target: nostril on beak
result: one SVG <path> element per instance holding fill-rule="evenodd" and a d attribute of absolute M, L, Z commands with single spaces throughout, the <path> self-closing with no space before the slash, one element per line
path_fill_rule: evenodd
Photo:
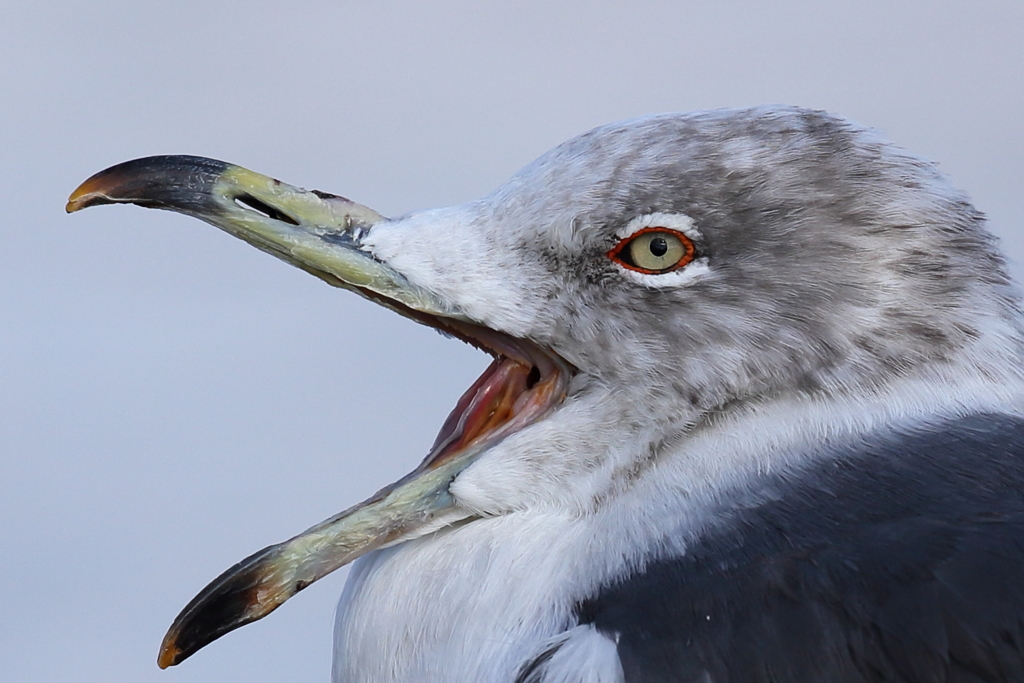
<path fill-rule="evenodd" d="M 299 225 L 299 222 L 277 209 L 248 194 L 244 194 L 234 198 L 235 203 L 245 209 L 253 211 L 268 218 L 284 222 L 293 225 Z"/>

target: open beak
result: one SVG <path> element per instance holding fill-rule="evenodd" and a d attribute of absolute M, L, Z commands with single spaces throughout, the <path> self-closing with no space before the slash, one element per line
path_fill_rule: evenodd
<path fill-rule="evenodd" d="M 66 208 L 69 213 L 98 204 L 127 203 L 182 212 L 205 221 L 336 286 L 351 290 L 422 323 L 436 327 L 493 355 L 496 359 L 457 403 L 424 461 L 411 473 L 357 505 L 280 544 L 269 546 L 231 567 L 199 593 L 178 615 L 164 638 L 157 663 L 163 668 L 177 664 L 225 633 L 264 617 L 311 583 L 368 552 L 413 538 L 470 516 L 458 507 L 449 492 L 449 484 L 483 452 L 510 434 L 544 418 L 564 400 L 572 368 L 557 355 L 534 344 L 476 324 L 460 312 L 458 306 L 416 285 L 363 248 L 362 240 L 374 224 L 388 219 L 368 208 L 335 195 L 298 188 L 225 162 L 190 156 L 156 156 L 125 162 L 95 174 L 71 194 Z"/>

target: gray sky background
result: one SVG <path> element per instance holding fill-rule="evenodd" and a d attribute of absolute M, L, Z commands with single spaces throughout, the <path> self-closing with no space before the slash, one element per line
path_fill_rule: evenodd
<path fill-rule="evenodd" d="M 0 21 L 0 677 L 12 683 L 35 681 L 206 683 L 216 681 L 328 681 L 333 613 L 344 571 L 315 585 L 267 619 L 231 634 L 175 669 L 156 669 L 157 646 L 172 618 L 200 588 L 234 562 L 361 500 L 415 465 L 458 396 L 487 364 L 481 354 L 328 286 L 194 220 L 132 207 L 102 207 L 69 217 L 62 210 L 68 193 L 85 177 L 116 162 L 150 154 L 191 153 L 232 161 L 293 183 L 344 194 L 388 214 L 476 199 L 556 143 L 599 124 L 648 113 L 780 102 L 833 110 L 878 129 L 913 152 L 936 160 L 988 215 L 1015 262 L 1024 262 L 1024 131 L 1024 4 L 1020 0 L 801 2 L 376 2 L 100 2 L 6 2 Z"/>

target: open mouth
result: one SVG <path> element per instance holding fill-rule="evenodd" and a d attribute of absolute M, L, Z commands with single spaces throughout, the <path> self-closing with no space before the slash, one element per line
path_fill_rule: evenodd
<path fill-rule="evenodd" d="M 472 512 L 458 506 L 448 489 L 454 479 L 499 441 L 545 418 L 563 403 L 575 368 L 553 352 L 534 343 L 485 327 L 463 315 L 456 304 L 414 284 L 364 249 L 362 239 L 374 224 L 387 219 L 372 210 L 336 195 L 297 188 L 224 162 L 198 157 L 170 156 L 139 159 L 114 166 L 89 178 L 69 197 L 68 212 L 99 204 L 126 203 L 181 212 L 203 220 L 338 287 L 344 288 L 485 351 L 495 359 L 459 400 L 443 424 L 427 456 L 414 471 L 365 500 L 282 543 L 269 546 L 236 564 L 202 590 L 174 620 L 161 646 L 158 664 L 163 668 L 179 663 L 221 635 L 265 616 L 313 582 L 365 554 L 472 517 Z"/>
<path fill-rule="evenodd" d="M 505 437 L 543 418 L 564 400 L 568 382 L 572 374 L 571 367 L 557 355 L 534 344 L 477 325 L 451 320 L 437 323 L 437 327 L 482 349 L 494 356 L 492 363 L 461 397 L 445 421 L 421 467 L 437 467 L 453 455 L 471 448 L 488 448 Z"/>

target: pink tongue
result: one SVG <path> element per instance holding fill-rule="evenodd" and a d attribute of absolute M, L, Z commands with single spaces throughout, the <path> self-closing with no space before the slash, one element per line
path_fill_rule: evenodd
<path fill-rule="evenodd" d="M 434 467 L 444 462 L 448 456 L 461 450 L 478 438 L 492 431 L 511 417 L 518 399 L 526 390 L 530 367 L 507 358 L 493 362 L 461 398 L 445 422 L 421 467 Z"/>

